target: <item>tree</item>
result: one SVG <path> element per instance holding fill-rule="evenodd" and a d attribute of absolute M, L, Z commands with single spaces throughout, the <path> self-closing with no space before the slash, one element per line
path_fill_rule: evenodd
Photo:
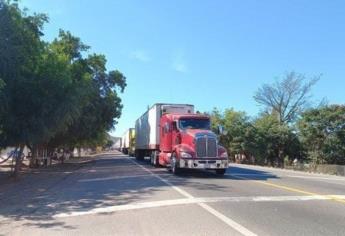
<path fill-rule="evenodd" d="M 265 84 L 260 88 L 259 88 L 254 97 L 256 102 L 264 107 L 267 113 L 273 114 L 273 113 L 277 114 L 277 118 L 281 124 L 286 123 L 290 123 L 294 121 L 308 105 L 310 97 L 310 93 L 312 88 L 316 83 L 319 80 L 320 76 L 316 76 L 312 78 L 308 79 L 302 74 L 300 74 L 293 72 L 291 72 L 286 74 L 282 80 L 278 80 L 272 84 Z"/>
<path fill-rule="evenodd" d="M 3 125 L 2 121 L 3 121 L 5 115 L 5 111 L 4 107 L 5 107 L 4 105 L 0 105 L 0 136 L 4 135 L 3 134 Z M 4 94 L 3 89 L 5 85 L 3 80 L 1 78 L 0 81 L 0 104 L 5 104 L 5 98 Z M 1 142 L 1 137 L 0 140 Z M 1 144 L 0 147 L 1 149 Z"/>
<path fill-rule="evenodd" d="M 245 112 L 240 112 L 236 111 L 233 109 L 227 109 L 224 113 L 224 127 L 227 131 L 227 137 L 230 154 L 232 157 L 236 154 L 242 154 L 246 156 L 248 156 L 248 150 L 246 149 L 247 133 L 247 128 L 248 130 L 250 124 L 249 119 Z"/>
<path fill-rule="evenodd" d="M 268 164 L 272 166 L 276 166 L 283 167 L 285 160 L 292 160 L 300 157 L 301 150 L 296 132 L 292 128 L 285 124 L 280 124 L 279 121 L 275 115 L 270 115 L 264 114 L 254 121 L 253 128 L 254 141 L 255 145 L 252 150 L 254 153 L 257 162 L 261 164 Z"/>
<path fill-rule="evenodd" d="M 107 131 L 113 128 L 116 123 L 116 119 L 120 117 L 122 108 L 121 100 L 118 95 L 117 91 L 123 92 L 123 91 L 126 86 L 126 78 L 118 70 L 106 72 L 106 60 L 104 55 L 99 55 L 93 54 L 83 61 L 84 70 L 88 71 L 87 77 L 90 78 L 89 82 L 83 90 L 86 93 L 80 101 L 82 101 L 80 115 L 67 129 L 59 133 L 55 138 L 51 140 L 50 145 L 57 146 L 55 145 L 76 147 L 91 146 L 103 146 L 107 139 Z"/>
<path fill-rule="evenodd" d="M 244 155 L 248 158 L 251 154 L 250 149 L 251 141 L 250 137 L 251 133 L 249 131 L 251 125 L 249 119 L 249 118 L 245 112 L 239 112 L 232 109 L 226 109 L 224 113 L 221 112 L 215 108 L 210 114 L 212 126 L 212 129 L 216 132 L 218 125 L 222 125 L 227 132 L 227 134 L 220 137 L 220 143 L 226 147 L 227 147 L 229 155 L 234 159 L 236 154 Z"/>
<path fill-rule="evenodd" d="M 18 173 L 20 165 L 20 157 L 26 141 L 28 134 L 25 129 L 31 125 L 27 118 L 28 98 L 33 95 L 31 90 L 35 76 L 36 67 L 40 58 L 40 53 L 44 45 L 40 39 L 43 23 L 47 21 L 47 16 L 40 14 L 29 16 L 25 12 L 21 11 L 16 3 L 9 3 L 1 0 L 0 3 L 0 77 L 4 81 L 3 94 L 3 99 L 0 110 L 1 111 L 0 120 L 1 127 L 0 146 L 11 146 L 20 147 L 15 166 L 15 174 Z"/>
<path fill-rule="evenodd" d="M 116 120 L 121 114 L 122 104 L 117 91 L 123 92 L 126 85 L 126 78 L 118 70 L 108 71 L 106 67 L 106 59 L 104 55 L 93 54 L 83 57 L 89 47 L 81 42 L 79 38 L 66 31 L 60 30 L 59 37 L 51 43 L 44 42 L 41 38 L 42 34 L 41 30 L 43 25 L 47 20 L 46 15 L 36 14 L 30 16 L 19 8 L 16 2 L 11 3 L 0 0 L 0 105 L 0 146 L 13 146 L 20 149 L 20 157 L 24 146 L 27 145 L 35 156 L 37 150 L 48 149 L 52 151 L 56 148 L 71 148 L 77 145 L 97 145 L 106 142 L 106 132 L 115 126 Z M 21 161 L 17 158 L 16 163 L 15 173 L 17 175 Z"/>
<path fill-rule="evenodd" d="M 302 114 L 302 117 L 298 124 L 299 129 L 302 142 L 307 150 L 309 158 L 313 163 L 320 164 L 338 164 L 345 165 L 345 105 L 329 105 L 309 110 Z"/>
<path fill-rule="evenodd" d="M 27 130 L 28 136 L 26 143 L 33 153 L 31 161 L 31 165 L 35 164 L 36 153 L 41 149 L 49 149 L 51 153 L 55 147 L 49 147 L 50 140 L 60 133 L 65 131 L 74 121 L 80 117 L 82 109 L 83 99 L 88 79 L 85 70 L 79 74 L 74 73 L 74 69 L 81 59 L 81 50 L 86 50 L 87 47 L 80 42 L 75 41 L 73 45 L 66 42 L 61 43 L 57 47 L 53 42 L 52 44 L 46 43 L 43 51 L 42 49 L 40 60 L 37 64 L 36 78 L 32 81 L 33 85 L 29 90 L 32 95 L 28 100 L 27 107 L 33 110 L 33 114 L 26 110 L 28 120 L 32 126 Z M 60 31 L 60 38 L 65 34 L 71 34 Z"/>

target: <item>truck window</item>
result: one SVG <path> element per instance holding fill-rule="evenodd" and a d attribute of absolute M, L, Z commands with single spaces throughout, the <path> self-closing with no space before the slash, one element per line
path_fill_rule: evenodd
<path fill-rule="evenodd" d="M 210 130 L 210 122 L 208 119 L 204 119 L 188 118 L 183 118 L 179 120 L 179 128 L 182 129 L 199 129 Z"/>

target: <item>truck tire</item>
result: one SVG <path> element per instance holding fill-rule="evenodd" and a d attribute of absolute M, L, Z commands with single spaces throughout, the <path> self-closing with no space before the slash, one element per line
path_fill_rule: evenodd
<path fill-rule="evenodd" d="M 144 156 L 142 151 L 140 150 L 136 150 L 135 152 L 135 156 L 136 160 L 141 161 L 144 159 Z"/>
<path fill-rule="evenodd" d="M 154 153 L 153 151 L 150 155 L 150 163 L 153 167 L 154 163 Z"/>
<path fill-rule="evenodd" d="M 171 157 L 170 163 L 170 167 L 171 171 L 174 175 L 177 175 L 181 173 L 181 170 L 179 166 L 178 165 L 176 155 L 174 152 Z"/>
<path fill-rule="evenodd" d="M 225 174 L 226 170 L 227 169 L 217 169 L 215 170 L 217 175 L 222 176 Z"/>
<path fill-rule="evenodd" d="M 157 151 L 155 151 L 151 153 L 150 158 L 151 165 L 157 168 L 160 167 L 159 160 L 159 156 L 157 155 L 159 155 Z"/>

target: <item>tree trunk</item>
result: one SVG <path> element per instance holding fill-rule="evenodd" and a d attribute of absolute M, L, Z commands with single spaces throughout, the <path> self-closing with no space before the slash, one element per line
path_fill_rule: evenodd
<path fill-rule="evenodd" d="M 283 151 L 281 147 L 279 147 L 278 154 L 278 164 L 280 168 L 284 168 L 284 160 Z"/>
<path fill-rule="evenodd" d="M 16 152 L 15 159 L 16 160 L 14 170 L 13 176 L 16 178 L 20 177 L 19 176 L 19 172 L 20 173 L 22 163 L 22 159 L 21 157 L 24 149 L 24 145 L 22 143 L 19 148 L 19 152 Z"/>
<path fill-rule="evenodd" d="M 36 163 L 37 151 L 37 146 L 35 145 L 33 145 L 31 150 L 31 154 L 30 165 L 31 168 L 36 167 Z"/>

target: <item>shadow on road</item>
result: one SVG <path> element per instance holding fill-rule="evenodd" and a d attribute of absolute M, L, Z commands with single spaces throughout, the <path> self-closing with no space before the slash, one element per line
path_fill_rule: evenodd
<path fill-rule="evenodd" d="M 279 178 L 278 176 L 269 172 L 258 170 L 249 169 L 244 167 L 234 167 L 232 166 L 227 170 L 228 176 L 229 177 L 236 179 L 258 180 L 262 180 L 275 179 Z"/>
<path fill-rule="evenodd" d="M 154 196 L 171 200 L 171 190 L 166 183 L 155 177 L 152 173 L 162 176 L 175 185 L 180 187 L 187 186 L 199 190 L 223 191 L 224 187 L 219 181 L 211 181 L 207 183 L 195 180 L 202 179 L 237 180 L 242 176 L 247 179 L 262 180 L 278 177 L 266 172 L 236 167 L 230 167 L 225 176 L 219 176 L 210 171 L 184 171 L 180 176 L 174 176 L 164 168 L 155 169 L 149 166 L 147 162 L 141 162 L 146 168 L 150 169 L 151 173 L 118 154 L 103 154 L 95 162 L 78 164 L 72 164 L 38 170 L 23 176 L 21 181 L 0 185 L 0 232 L 10 234 L 15 227 L 20 227 L 73 230 L 78 227 L 63 220 L 55 218 L 56 214 L 91 210 L 95 208 L 100 208 L 146 201 L 151 201 Z"/>

